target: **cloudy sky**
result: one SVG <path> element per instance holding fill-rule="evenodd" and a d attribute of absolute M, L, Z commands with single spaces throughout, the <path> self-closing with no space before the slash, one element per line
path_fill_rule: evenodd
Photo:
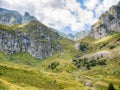
<path fill-rule="evenodd" d="M 94 24 L 97 20 L 100 15 L 107 10 L 113 5 L 117 4 L 119 0 L 0 0 L 0 7 L 10 9 L 19 11 L 22 14 L 24 14 L 25 11 L 29 12 L 30 14 L 34 16 L 40 21 L 46 25 L 50 27 L 54 28 L 60 31 L 67 33 L 75 33 L 84 30 L 90 30 L 92 24 Z"/>

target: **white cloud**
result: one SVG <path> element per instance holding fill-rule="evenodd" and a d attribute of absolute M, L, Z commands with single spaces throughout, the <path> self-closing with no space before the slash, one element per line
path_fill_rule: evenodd
<path fill-rule="evenodd" d="M 101 3 L 100 0 L 85 0 L 84 3 L 85 6 L 87 8 L 85 9 L 82 8 L 80 3 L 79 3 L 75 0 L 0 0 L 0 7 L 16 10 L 23 14 L 26 11 L 30 13 L 30 14 L 35 16 L 39 20 L 46 25 L 54 28 L 60 30 L 64 29 L 67 25 L 68 26 L 72 29 L 71 30 L 76 32 L 77 31 L 85 30 L 86 25 L 90 25 L 94 24 L 98 17 L 94 17 L 94 13 L 95 11 L 95 15 L 99 16 L 112 5 L 117 3 L 120 0 L 103 0 Z"/>
<path fill-rule="evenodd" d="M 85 0 L 84 4 L 87 8 L 89 10 L 94 10 L 96 7 L 100 2 L 100 0 Z"/>
<path fill-rule="evenodd" d="M 116 5 L 119 1 L 120 0 L 103 0 L 103 2 L 99 4 L 95 10 L 96 16 L 98 17 L 107 10 L 109 10 L 109 9 L 112 5 Z"/>

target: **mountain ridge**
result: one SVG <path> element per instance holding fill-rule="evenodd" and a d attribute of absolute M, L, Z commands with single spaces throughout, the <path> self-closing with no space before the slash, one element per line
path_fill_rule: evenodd
<path fill-rule="evenodd" d="M 33 21 L 34 20 L 38 20 L 33 16 L 29 16 L 31 15 L 27 12 L 24 13 L 24 15 L 21 15 L 18 11 L 10 10 L 2 8 L 0 8 L 0 24 L 8 25 L 8 26 L 16 24 L 22 24 Z"/>
<path fill-rule="evenodd" d="M 112 31 L 115 31 L 120 32 L 120 2 L 116 5 L 112 6 L 109 10 L 110 11 L 107 11 L 101 15 L 96 23 L 92 26 L 91 31 L 91 36 L 95 38 L 100 39 L 108 35 L 110 35 L 108 34 Z"/>
<path fill-rule="evenodd" d="M 59 43 L 58 42 L 58 41 L 60 37 L 58 34 L 50 30 L 49 28 L 42 24 L 38 21 L 33 21 L 31 22 L 26 24 L 21 27 L 19 27 L 19 25 L 15 27 L 11 28 L 8 26 L 4 27 L 6 26 L 1 25 L 0 28 L 0 50 L 1 50 L 7 54 L 14 54 L 20 51 L 26 52 L 24 51 L 26 51 L 32 55 L 34 57 L 40 59 L 42 59 L 49 56 L 52 56 L 52 54 L 60 50 L 58 49 L 61 47 Z"/>

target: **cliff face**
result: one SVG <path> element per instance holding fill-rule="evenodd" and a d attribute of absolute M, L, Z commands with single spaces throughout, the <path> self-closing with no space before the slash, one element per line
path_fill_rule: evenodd
<path fill-rule="evenodd" d="M 30 16 L 29 13 L 25 12 L 24 16 L 23 14 L 22 16 L 19 12 L 5 9 L 1 8 L 0 9 L 0 24 L 8 25 L 21 24 L 33 21 L 33 20 L 37 20 L 34 16 Z"/>
<path fill-rule="evenodd" d="M 98 21 L 98 22 L 95 23 L 92 27 L 91 36 L 98 39 L 102 38 L 109 34 L 110 31 L 115 31 L 120 32 L 120 2 L 116 5 L 112 6 L 109 10 L 110 11 L 107 11 L 103 14 L 101 15 Z"/>
<path fill-rule="evenodd" d="M 61 47 L 61 45 L 59 43 L 60 36 L 55 32 L 54 32 L 44 25 L 37 21 L 33 21 L 27 24 L 14 26 L 9 27 L 4 25 L 0 25 L 0 50 L 7 54 L 13 54 L 21 51 L 26 52 L 27 52 L 33 56 L 34 57 L 38 59 L 42 59 L 53 55 L 56 52 L 60 51 Z"/>
<path fill-rule="evenodd" d="M 33 16 L 29 16 L 31 15 L 27 12 L 25 12 L 23 17 L 22 18 L 22 23 L 26 23 L 30 22 L 34 20 L 35 20 L 37 19 Z"/>

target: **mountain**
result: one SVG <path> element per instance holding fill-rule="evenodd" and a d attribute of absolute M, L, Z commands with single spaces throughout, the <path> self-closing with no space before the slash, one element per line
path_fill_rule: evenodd
<path fill-rule="evenodd" d="M 74 36 L 75 39 L 73 40 L 79 40 L 85 37 L 89 34 L 89 31 L 88 30 L 84 30 L 80 32 L 78 32 L 74 35 L 75 37 Z"/>
<path fill-rule="evenodd" d="M 27 22 L 30 22 L 34 20 L 38 20 L 33 16 L 30 16 L 29 13 L 25 12 L 24 16 L 19 13 L 19 12 L 11 10 L 7 10 L 7 9 L 0 8 L 0 24 L 9 25 L 19 24 L 23 24 Z"/>
<path fill-rule="evenodd" d="M 22 24 L 25 23 L 31 22 L 32 21 L 37 19 L 33 16 L 29 16 L 31 15 L 27 12 L 25 12 L 23 17 L 22 20 Z"/>
<path fill-rule="evenodd" d="M 53 55 L 55 52 L 60 51 L 60 47 L 61 47 L 59 43 L 60 36 L 50 28 L 49 28 L 38 21 L 36 19 L 34 16 L 30 16 L 30 14 L 26 12 L 24 12 L 26 13 L 22 16 L 19 12 L 5 9 L 1 8 L 0 9 L 0 43 L 0 50 L 5 53 L 8 54 L 13 54 L 17 53 L 21 51 L 23 52 L 27 52 L 34 57 L 38 59 L 42 59 Z M 8 25 L 10 26 L 5 26 Z M 16 24 L 18 25 L 15 25 Z"/>
<path fill-rule="evenodd" d="M 118 88 L 119 86 L 116 82 L 117 76 L 120 76 L 120 66 L 119 68 L 120 62 L 120 2 L 116 5 L 112 6 L 109 10 L 102 14 L 98 20 L 92 27 L 89 34 L 85 37 L 80 40 L 79 39 L 75 45 L 80 52 L 80 54 L 76 56 L 77 57 L 73 59 L 73 63 L 80 71 L 79 76 L 80 74 L 80 77 L 82 72 L 87 75 L 89 79 L 87 83 L 95 83 L 95 88 L 93 89 L 90 86 L 89 89 L 91 88 L 91 90 L 98 89 L 103 90 L 110 90 L 105 86 L 105 82 L 107 86 L 111 85 L 108 83 L 112 82 L 115 88 L 115 90 L 119 90 L 120 88 Z M 120 79 L 118 79 L 118 83 L 120 84 Z M 84 81 L 86 79 L 80 78 Z M 113 77 L 114 77 L 114 79 L 110 79 Z M 85 70 L 86 72 L 83 71 Z M 92 78 L 93 76 L 93 80 Z M 86 71 L 87 70 L 89 71 Z M 98 77 L 95 77 L 96 76 Z M 90 80 L 92 81 L 89 81 Z"/>
<path fill-rule="evenodd" d="M 9 10 L 2 8 L 0 8 L 0 24 L 8 25 L 8 26 L 16 24 L 22 24 L 30 22 L 34 20 L 38 20 L 33 16 L 32 16 L 27 12 L 24 13 L 24 15 L 22 15 L 18 12 L 17 11 Z M 83 31 L 79 32 L 74 35 L 69 33 L 68 35 L 67 35 L 63 33 L 53 29 L 53 30 L 59 34 L 60 36 L 71 39 L 71 40 L 75 40 L 75 41 L 80 39 L 84 37 L 88 34 L 88 31 Z"/>
<path fill-rule="evenodd" d="M 56 32 L 61 36 L 67 38 L 74 41 L 77 41 L 85 37 L 89 34 L 89 31 L 87 30 L 83 30 L 85 31 L 78 32 L 74 34 L 70 33 L 66 34 L 58 31 Z"/>
<path fill-rule="evenodd" d="M 90 32 L 83 38 L 79 40 L 75 41 L 63 37 L 66 37 L 66 35 L 44 25 L 38 21 L 34 20 L 33 21 L 22 24 L 13 25 L 9 26 L 4 25 L 0 25 L 0 89 L 3 90 L 59 90 L 108 90 L 111 86 L 115 88 L 115 90 L 120 90 L 120 37 L 120 33 L 118 27 L 118 25 L 115 21 L 118 22 L 120 18 L 113 20 L 114 25 L 107 18 L 106 20 L 107 16 L 105 16 L 102 21 L 104 21 L 107 23 L 102 23 L 108 27 L 103 27 L 101 24 L 98 24 L 97 28 L 92 28 Z M 109 30 L 108 26 L 109 27 L 113 27 L 115 24 L 117 27 L 114 27 L 114 30 Z M 116 14 L 120 9 L 120 8 L 115 11 Z M 118 4 L 112 7 L 118 7 Z M 86 33 L 82 32 L 83 36 Z M 68 35 L 73 38 L 73 35 Z M 111 25 L 107 25 L 108 22 Z M 99 32 L 101 33 L 99 36 Z M 82 34 L 78 34 L 78 36 L 80 35 Z M 29 19 L 25 20 L 26 21 Z"/>
<path fill-rule="evenodd" d="M 60 47 L 59 41 L 58 43 L 60 37 L 57 33 L 50 30 L 49 28 L 42 24 L 38 21 L 32 21 L 32 22 L 25 24 L 13 26 L 10 26 L 0 25 L 0 50 L 7 54 L 13 54 L 17 53 L 21 51 L 25 52 L 25 51 L 32 55 L 34 57 L 40 59 L 47 58 L 45 57 L 52 56 L 55 52 L 59 51 Z"/>
<path fill-rule="evenodd" d="M 112 31 L 115 31 L 120 32 L 120 2 L 116 5 L 112 6 L 109 10 L 110 11 L 107 11 L 101 15 L 99 19 L 92 27 L 91 36 L 95 38 L 98 38 L 99 39 L 104 37 L 108 35 L 110 35 L 108 34 Z"/>
<path fill-rule="evenodd" d="M 69 33 L 68 32 L 67 38 L 72 39 L 70 40 L 74 40 L 74 36 L 75 37 L 73 34 Z"/>

